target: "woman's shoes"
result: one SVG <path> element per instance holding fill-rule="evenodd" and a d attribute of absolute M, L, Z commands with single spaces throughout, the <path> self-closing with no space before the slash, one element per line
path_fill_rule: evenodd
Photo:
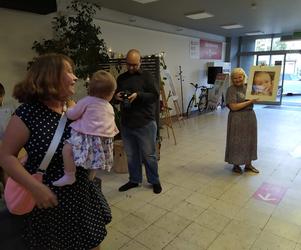
<path fill-rule="evenodd" d="M 255 168 L 255 167 L 250 164 L 249 165 L 245 165 L 244 171 L 245 169 L 246 173 L 248 171 L 250 171 L 254 173 L 259 173 L 259 170 Z"/>
<path fill-rule="evenodd" d="M 255 168 L 255 167 L 250 164 L 246 165 L 245 166 L 244 171 L 247 172 L 249 171 L 255 173 L 259 173 L 259 170 Z M 238 165 L 233 165 L 232 171 L 236 173 L 241 174 L 243 173 L 242 168 Z"/>
<path fill-rule="evenodd" d="M 240 166 L 238 165 L 233 165 L 232 171 L 236 173 L 242 174 L 242 170 Z"/>

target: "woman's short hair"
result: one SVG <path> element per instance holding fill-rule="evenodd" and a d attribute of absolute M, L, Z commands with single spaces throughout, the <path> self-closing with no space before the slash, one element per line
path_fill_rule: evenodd
<path fill-rule="evenodd" d="M 64 98 L 61 95 L 61 91 L 63 87 L 62 78 L 63 73 L 65 68 L 65 62 L 69 62 L 74 71 L 74 64 L 72 60 L 67 56 L 61 54 L 53 53 L 48 53 L 40 56 L 34 60 L 28 71 L 24 80 L 17 84 L 14 88 L 13 92 L 13 96 L 20 102 L 26 102 L 46 100 L 60 100 Z"/>
<path fill-rule="evenodd" d="M 108 96 L 113 93 L 116 89 L 116 85 L 117 86 L 115 78 L 110 73 L 103 70 L 99 70 L 93 74 L 91 79 L 89 83 L 89 91 L 88 91 L 90 96 L 96 96 L 94 97 L 104 98 Z"/>
<path fill-rule="evenodd" d="M 242 69 L 244 68 L 233 68 L 231 72 L 231 78 L 230 76 L 231 80 L 231 83 L 233 83 L 232 80 L 234 75 L 237 74 L 242 74 L 244 77 L 244 83 L 248 82 L 247 81 L 247 76 L 244 70 Z"/>
<path fill-rule="evenodd" d="M 4 87 L 0 82 L 0 97 L 3 97 L 5 95 L 5 91 Z"/>

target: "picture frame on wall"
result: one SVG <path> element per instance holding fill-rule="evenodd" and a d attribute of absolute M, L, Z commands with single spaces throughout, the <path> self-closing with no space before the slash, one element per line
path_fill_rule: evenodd
<path fill-rule="evenodd" d="M 260 101 L 276 101 L 280 74 L 281 66 L 252 66 L 250 70 L 247 86 L 246 97 L 246 99 L 257 99 Z"/>

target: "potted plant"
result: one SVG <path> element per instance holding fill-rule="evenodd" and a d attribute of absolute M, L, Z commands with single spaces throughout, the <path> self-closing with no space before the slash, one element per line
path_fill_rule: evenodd
<path fill-rule="evenodd" d="M 93 21 L 97 9 L 101 9 L 99 5 L 92 3 L 84 2 L 77 0 L 72 0 L 70 6 L 67 6 L 67 10 L 69 10 L 75 15 L 67 15 L 60 13 L 55 17 L 53 19 L 52 26 L 55 36 L 53 39 L 44 39 L 41 41 L 34 41 L 32 48 L 39 55 L 52 52 L 61 53 L 66 55 L 73 59 L 76 67 L 75 72 L 78 77 L 82 79 L 86 79 L 99 69 L 101 63 L 106 63 L 109 59 L 107 48 L 103 39 L 101 39 L 101 31 L 100 27 L 94 24 Z"/>

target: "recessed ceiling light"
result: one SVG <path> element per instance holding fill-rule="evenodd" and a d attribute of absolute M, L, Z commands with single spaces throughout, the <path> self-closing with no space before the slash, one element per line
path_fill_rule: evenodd
<path fill-rule="evenodd" d="M 132 0 L 139 3 L 144 4 L 157 1 L 159 0 Z"/>
<path fill-rule="evenodd" d="M 244 34 L 250 36 L 255 35 L 261 35 L 266 34 L 264 32 L 260 31 L 256 31 L 252 32 L 248 32 Z"/>
<path fill-rule="evenodd" d="M 212 17 L 215 15 L 205 12 L 199 12 L 197 13 L 184 15 L 187 17 L 193 19 L 202 19 Z"/>
<path fill-rule="evenodd" d="M 221 28 L 226 29 L 233 29 L 242 28 L 243 26 L 239 24 L 233 24 L 229 25 L 222 25 Z"/>

